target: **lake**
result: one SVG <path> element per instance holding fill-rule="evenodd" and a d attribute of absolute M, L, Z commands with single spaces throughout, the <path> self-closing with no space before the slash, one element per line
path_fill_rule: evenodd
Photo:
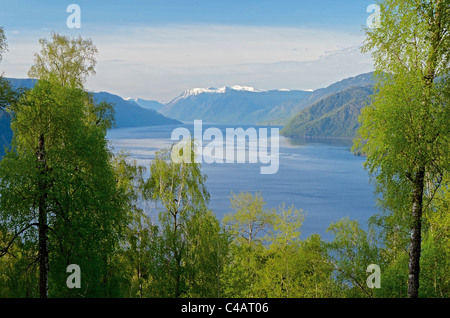
<path fill-rule="evenodd" d="M 280 136 L 279 141 L 279 168 L 275 174 L 260 174 L 261 163 L 202 163 L 202 170 L 208 177 L 206 185 L 211 197 L 209 207 L 220 219 L 230 211 L 230 194 L 242 191 L 259 192 L 267 203 L 267 208 L 275 208 L 284 203 L 287 207 L 292 205 L 303 210 L 305 220 L 301 229 L 303 239 L 316 232 L 327 239 L 333 238 L 325 232 L 329 225 L 344 217 L 358 219 L 362 227 L 366 228 L 368 218 L 377 212 L 373 190 L 363 166 L 365 158 L 356 156 L 351 153 L 351 140 L 321 139 L 295 140 Z M 148 167 L 154 157 L 155 152 L 172 144 L 171 135 L 175 128 L 184 127 L 193 133 L 193 123 L 180 125 L 172 125 L 114 129 L 109 131 L 107 137 L 114 151 L 124 150 L 141 165 Z M 226 128 L 243 127 L 267 128 L 270 135 L 270 127 L 266 126 L 218 124 L 203 124 L 203 128 L 216 127 L 225 133 Z M 209 143 L 204 141 L 203 146 Z"/>

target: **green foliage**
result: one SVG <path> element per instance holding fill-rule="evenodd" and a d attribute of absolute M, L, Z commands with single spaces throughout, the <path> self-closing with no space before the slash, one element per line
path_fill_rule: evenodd
<path fill-rule="evenodd" d="M 37 273 L 35 260 L 37 255 L 36 250 L 27 245 L 17 241 L 11 242 L 13 234 L 4 230 L 2 225 L 0 225 L 0 298 L 17 297 L 37 297 L 39 294 L 37 283 Z M 6 251 L 7 244 L 11 244 L 7 250 Z"/>
<path fill-rule="evenodd" d="M 228 254 L 229 246 L 229 234 L 224 230 L 215 216 L 211 211 L 208 210 L 204 213 L 197 213 L 189 220 L 186 227 L 187 231 L 187 240 L 188 244 L 186 252 L 184 273 L 185 279 L 186 297 L 221 297 L 220 282 L 221 274 L 225 265 L 225 259 Z"/>
<path fill-rule="evenodd" d="M 407 297 L 408 279 L 408 269 L 409 255 L 406 250 L 403 250 L 391 255 L 389 259 L 385 261 L 384 265 L 381 269 L 381 289 L 373 289 L 373 293 L 374 297 L 381 298 L 403 298 Z"/>
<path fill-rule="evenodd" d="M 300 228 L 303 221 L 303 215 L 293 207 L 287 209 L 282 205 L 274 216 L 273 227 L 273 231 L 266 239 L 269 245 L 265 253 L 266 261 L 263 268 L 259 272 L 257 285 L 260 293 L 264 294 L 268 297 L 300 297 L 303 291 L 305 275 L 306 276 L 304 272 L 306 268 L 302 265 L 308 261 L 303 257 L 300 235 Z"/>
<path fill-rule="evenodd" d="M 5 110 L 13 104 L 18 102 L 20 96 L 24 91 L 24 89 L 20 88 L 16 89 L 12 87 L 10 82 L 6 79 L 0 75 L 0 112 L 6 113 L 5 112 Z"/>
<path fill-rule="evenodd" d="M 362 52 L 371 52 L 377 69 L 377 81 L 376 88 L 377 94 L 373 95 L 372 103 L 364 109 L 360 120 L 362 124 L 356 146 L 361 146 L 367 156 L 366 168 L 375 179 L 378 192 L 382 193 L 384 206 L 397 210 L 402 210 L 411 193 L 411 181 L 419 166 L 427 165 L 426 181 L 439 187 L 439 179 L 444 169 L 448 169 L 448 160 L 450 113 L 448 106 L 448 73 L 449 67 L 448 54 L 442 53 L 448 49 L 449 34 L 444 33 L 439 44 L 433 43 L 434 25 L 427 23 L 432 5 L 424 1 L 415 11 L 413 5 L 406 1 L 388 0 L 380 2 L 382 20 L 381 27 L 376 29 L 366 29 L 367 39 Z M 443 28 L 450 22 L 442 17 Z M 443 54 L 436 57 L 435 49 Z M 435 57 L 431 61 L 430 53 Z M 444 6 L 445 1 L 439 3 Z"/>
<path fill-rule="evenodd" d="M 324 298 L 339 297 L 338 289 L 338 285 L 333 276 L 334 267 L 329 262 L 330 255 L 328 250 L 327 243 L 321 239 L 320 235 L 314 234 L 301 242 L 301 249 L 298 257 L 301 270 L 303 274 L 299 280 L 302 287 L 300 294 L 296 295 L 297 297 L 320 298 Z"/>
<path fill-rule="evenodd" d="M 231 207 L 235 212 L 231 214 L 227 214 L 222 221 L 228 228 L 229 231 L 236 242 L 241 245 L 245 244 L 251 247 L 254 245 L 263 243 L 264 238 L 262 234 L 267 233 L 274 224 L 275 220 L 275 215 L 274 211 L 265 209 L 266 204 L 262 198 L 261 194 L 257 193 L 253 196 L 251 193 L 245 192 L 247 193 L 232 194 L 230 199 Z"/>
<path fill-rule="evenodd" d="M 1 61 L 3 53 L 7 50 L 7 47 L 6 36 L 5 36 L 3 27 L 0 27 L 0 61 Z"/>
<path fill-rule="evenodd" d="M 419 280 L 422 233 L 427 221 L 423 217 L 433 210 L 436 191 L 440 191 L 444 175 L 450 168 L 448 150 L 450 146 L 450 136 L 448 132 L 450 125 L 449 93 L 450 47 L 450 35 L 448 31 L 450 20 L 447 1 L 427 1 L 385 0 L 379 2 L 381 10 L 381 22 L 379 27 L 372 29 L 366 28 L 366 41 L 362 51 L 367 53 L 371 52 L 376 70 L 377 82 L 371 104 L 364 108 L 360 119 L 361 125 L 354 149 L 359 148 L 368 156 L 365 166 L 375 184 L 381 206 L 394 215 L 394 219 L 406 221 L 411 234 L 408 292 L 408 297 L 417 297 L 419 293 Z"/>
<path fill-rule="evenodd" d="M 35 244 L 37 239 L 35 227 L 39 226 L 36 213 L 39 197 L 45 195 L 50 230 L 49 235 L 50 264 L 52 269 L 50 280 L 50 295 L 70 295 L 70 291 L 65 285 L 66 274 L 65 269 L 68 264 L 75 263 L 83 269 L 86 295 L 104 295 L 107 289 L 105 285 L 100 283 L 107 275 L 108 256 L 117 248 L 119 234 L 125 220 L 122 208 L 122 200 L 116 200 L 118 195 L 114 170 L 108 161 L 110 156 L 106 143 L 104 126 L 92 124 L 86 114 L 90 108 L 84 108 L 88 101 L 87 95 L 81 90 L 63 87 L 57 84 L 40 80 L 35 87 L 24 95 L 20 102 L 13 106 L 14 117 L 12 124 L 14 135 L 12 150 L 8 151 L 0 165 L 0 220 L 10 229 L 28 230 L 21 238 L 24 243 Z M 45 171 L 36 164 L 36 150 L 41 140 L 45 142 Z M 47 186 L 44 189 L 38 186 L 44 181 Z"/>
<path fill-rule="evenodd" d="M 28 266 L 40 261 L 40 296 L 46 296 L 45 284 L 49 284 L 49 296 L 101 296 L 112 295 L 110 286 L 114 281 L 110 270 L 113 263 L 111 255 L 117 249 L 122 229 L 126 221 L 125 202 L 116 185 L 116 175 L 109 161 L 110 155 L 105 137 L 107 129 L 113 124 L 113 114 L 111 106 L 105 103 L 95 104 L 91 95 L 85 92 L 82 87 L 85 75 L 91 73 L 90 67 L 83 63 L 95 64 L 89 55 L 96 51 L 91 42 L 79 40 L 69 43 L 67 38 L 53 34 L 53 44 L 41 39 L 43 48 L 30 72 L 40 79 L 34 87 L 15 100 L 9 102 L 8 112 L 12 118 L 11 127 L 14 133 L 12 146 L 0 164 L 0 220 L 13 235 L 12 240 L 25 245 L 36 254 L 38 241 L 44 240 L 49 256 L 48 260 L 41 261 L 46 253 L 39 249 L 38 255 Z M 74 262 L 82 268 L 84 285 L 81 291 L 68 289 L 65 283 L 67 277 L 66 266 Z M 43 274 L 43 261 L 51 270 L 47 279 Z"/>
<path fill-rule="evenodd" d="M 400 213 L 408 213 L 410 209 L 411 196 L 413 183 L 411 181 L 420 165 L 427 164 L 426 182 L 439 187 L 439 182 L 441 170 L 439 166 L 449 165 L 444 161 L 448 140 L 445 130 L 450 125 L 448 121 L 450 117 L 448 107 L 443 107 L 442 97 L 436 92 L 435 101 L 428 110 L 424 110 L 422 106 L 422 88 L 424 83 L 419 74 L 407 76 L 403 73 L 399 76 L 379 77 L 378 93 L 374 97 L 372 103 L 363 109 L 361 118 L 362 126 L 359 132 L 361 136 L 357 143 L 367 155 L 365 167 L 375 182 L 377 192 L 382 193 L 381 200 L 382 206 Z"/>
<path fill-rule="evenodd" d="M 41 51 L 35 54 L 35 61 L 29 72 L 29 77 L 58 82 L 64 86 L 82 88 L 88 75 L 95 74 L 95 67 L 96 63 L 95 56 L 98 52 L 91 39 L 73 38 L 53 33 L 51 41 L 44 39 L 38 40 L 42 47 Z"/>
<path fill-rule="evenodd" d="M 125 236 L 124 241 L 126 244 L 120 253 L 124 257 L 123 264 L 127 265 L 125 273 L 127 279 L 130 283 L 128 297 L 142 297 L 150 295 L 156 295 L 147 286 L 150 278 L 159 275 L 152 269 L 157 267 L 158 261 L 158 251 L 156 248 L 158 245 L 158 227 L 153 224 L 148 216 L 141 209 L 134 209 L 129 224 L 125 231 Z"/>
<path fill-rule="evenodd" d="M 327 261 L 328 257 L 326 247 L 317 234 L 304 241 L 300 239 L 300 228 L 303 221 L 302 212 L 294 207 L 286 208 L 283 204 L 277 211 L 264 208 L 265 203 L 260 194 L 240 193 L 231 197 L 231 205 L 235 212 L 226 216 L 223 220 L 233 238 L 227 265 L 222 276 L 223 296 L 228 297 L 272 297 L 276 298 L 301 297 L 328 297 L 333 295 L 332 267 Z"/>
<path fill-rule="evenodd" d="M 185 219 L 192 213 L 205 208 L 209 200 L 209 194 L 206 189 L 205 185 L 206 177 L 201 173 L 200 164 L 194 162 L 195 151 L 193 142 L 188 146 L 191 150 L 189 163 L 184 161 L 176 163 L 171 160 L 171 151 L 164 149 L 156 154 L 154 159 L 150 167 L 150 177 L 143 186 L 144 196 L 149 199 L 157 201 L 163 205 L 164 209 L 161 217 L 165 222 L 167 218 L 181 219 Z M 182 147 L 179 151 L 183 151 Z"/>
<path fill-rule="evenodd" d="M 207 208 L 209 196 L 204 183 L 207 178 L 201 172 L 200 165 L 194 161 L 195 150 L 194 143 L 189 143 L 187 149 L 191 150 L 190 155 L 190 160 L 175 162 L 171 160 L 171 151 L 181 151 L 187 148 L 178 148 L 173 145 L 171 150 L 165 149 L 157 153 L 150 167 L 150 176 L 142 186 L 144 198 L 152 200 L 161 207 L 158 219 L 158 228 L 157 237 L 153 242 L 151 250 L 155 251 L 152 273 L 149 282 L 150 296 L 157 297 L 214 297 L 220 293 L 219 284 L 220 272 L 224 262 L 223 258 L 227 253 L 228 239 L 215 216 Z"/>
<path fill-rule="evenodd" d="M 422 261 L 423 270 L 421 274 L 422 287 L 421 296 L 426 297 L 439 297 L 446 298 L 450 297 L 450 280 L 448 276 L 450 269 L 450 190 L 449 192 L 450 180 L 448 172 L 444 178 L 443 185 L 440 190 L 436 195 L 435 204 L 435 208 L 427 213 L 427 231 L 424 238 L 423 249 L 423 263 Z"/>
<path fill-rule="evenodd" d="M 336 272 L 336 278 L 340 286 L 344 288 L 343 292 L 345 296 L 354 297 L 373 297 L 373 290 L 369 288 L 366 283 L 367 276 L 366 269 L 371 264 L 383 265 L 381 262 L 377 239 L 377 234 L 372 228 L 367 232 L 361 229 L 357 221 L 345 218 L 335 223 L 330 225 L 327 230 L 333 233 L 335 237 L 333 241 L 328 245 L 330 255 L 329 262 L 333 265 Z"/>
<path fill-rule="evenodd" d="M 227 263 L 222 280 L 224 287 L 224 297 L 260 297 L 262 292 L 258 290 L 257 284 L 259 279 L 259 272 L 265 265 L 267 261 L 267 257 L 264 246 L 266 237 L 262 234 L 267 234 L 275 221 L 275 215 L 274 211 L 265 209 L 266 204 L 260 194 L 243 193 L 233 194 L 230 199 L 232 208 L 235 212 L 226 215 L 222 221 L 233 239 L 230 251 L 230 259 Z"/>

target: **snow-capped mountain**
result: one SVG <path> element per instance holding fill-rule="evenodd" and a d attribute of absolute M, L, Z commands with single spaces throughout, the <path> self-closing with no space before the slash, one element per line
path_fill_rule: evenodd
<path fill-rule="evenodd" d="M 278 89 L 276 90 L 265 90 L 247 86 L 234 85 L 217 88 L 212 87 L 206 88 L 195 88 L 186 90 L 181 94 L 163 107 L 160 112 L 169 117 L 184 121 L 190 121 L 198 119 L 209 122 L 213 122 L 252 123 L 264 121 L 272 108 L 281 103 L 290 100 L 298 100 L 306 98 L 311 92 L 299 90 Z"/>
<path fill-rule="evenodd" d="M 187 90 L 181 96 L 186 97 L 203 93 L 217 93 L 222 94 L 227 92 L 228 91 L 232 90 L 237 91 L 258 92 L 264 92 L 268 91 L 266 90 L 255 89 L 254 87 L 235 85 L 229 87 L 228 86 L 219 88 L 209 87 L 211 88 L 195 88 Z"/>
<path fill-rule="evenodd" d="M 198 119 L 211 122 L 230 123 L 243 123 L 247 124 L 266 123 L 284 125 L 295 115 L 300 111 L 326 97 L 352 87 L 361 87 L 373 84 L 373 73 L 367 73 L 353 77 L 347 78 L 323 88 L 312 90 L 291 90 L 287 89 L 265 90 L 247 86 L 236 85 L 217 88 L 212 87 L 188 89 L 159 110 L 163 115 L 183 121 L 192 121 Z"/>

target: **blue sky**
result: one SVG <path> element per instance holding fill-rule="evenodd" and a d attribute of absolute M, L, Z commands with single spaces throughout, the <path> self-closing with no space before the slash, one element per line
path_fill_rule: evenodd
<path fill-rule="evenodd" d="M 365 9 L 375 0 L 336 0 L 298 1 L 282 0 L 275 1 L 255 0 L 226 1 L 200 0 L 79 0 L 63 1 L 0 0 L 0 25 L 5 28 L 10 50 L 4 56 L 0 69 L 8 77 L 26 77 L 29 68 L 33 62 L 33 53 L 39 50 L 38 38 L 49 38 L 51 32 L 92 38 L 99 50 L 96 76 L 88 79 L 87 88 L 96 91 L 108 91 L 124 97 L 136 97 L 166 101 L 174 98 L 184 90 L 195 87 L 243 85 L 266 89 L 284 88 L 295 89 L 314 89 L 326 86 L 338 80 L 373 70 L 370 58 L 359 53 L 359 47 L 365 38 L 361 29 L 370 14 Z M 67 6 L 73 3 L 81 7 L 81 29 L 69 29 L 65 23 L 69 15 L 66 11 Z"/>
<path fill-rule="evenodd" d="M 67 6 L 72 3 L 78 4 L 83 10 L 83 22 L 92 25 L 115 25 L 119 24 L 124 26 L 143 25 L 200 23 L 207 24 L 229 24 L 271 26 L 302 26 L 327 27 L 347 29 L 358 28 L 365 23 L 367 16 L 365 12 L 367 5 L 375 1 L 353 0 L 318 0 L 314 1 L 288 0 L 239 0 L 218 1 L 210 0 L 77 0 L 66 1 L 56 0 L 51 1 L 35 0 L 2 0 L 2 12 L 0 16 L 3 24 L 7 24 L 12 28 L 23 29 L 48 27 L 58 29 L 65 28 L 64 12 Z"/>

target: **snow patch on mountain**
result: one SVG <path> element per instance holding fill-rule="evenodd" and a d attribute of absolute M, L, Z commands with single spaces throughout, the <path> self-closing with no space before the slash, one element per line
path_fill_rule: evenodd
<path fill-rule="evenodd" d="M 183 91 L 185 92 L 179 97 L 184 98 L 201 94 L 206 93 L 222 94 L 225 93 L 230 90 L 238 91 L 255 92 L 255 93 L 260 92 L 266 92 L 266 90 L 257 89 L 253 87 L 237 85 L 232 85 L 234 86 L 228 86 L 217 88 L 212 87 L 206 88 L 194 88 Z"/>

